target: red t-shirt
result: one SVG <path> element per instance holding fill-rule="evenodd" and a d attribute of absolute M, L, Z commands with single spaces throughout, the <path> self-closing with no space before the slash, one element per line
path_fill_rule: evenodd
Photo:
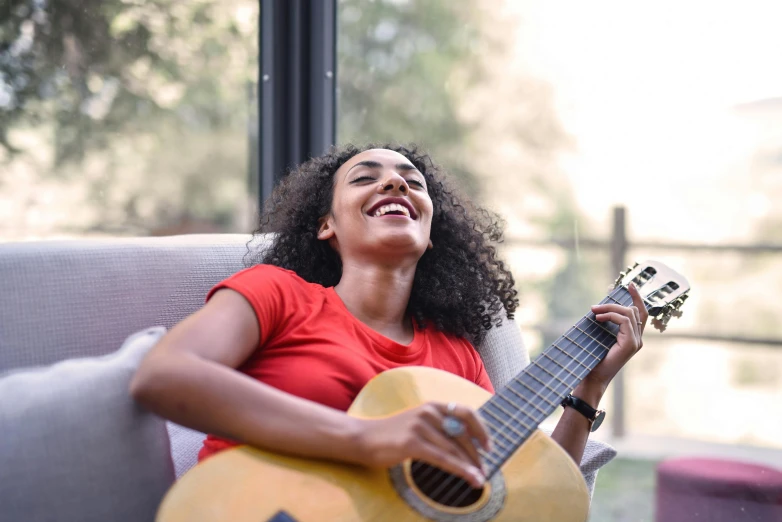
<path fill-rule="evenodd" d="M 358 320 L 349 312 L 334 289 L 307 282 L 291 271 L 269 265 L 258 265 L 233 275 L 210 290 L 207 300 L 219 289 L 228 288 L 240 293 L 251 305 L 258 319 L 260 330 L 259 348 L 239 367 L 240 371 L 264 383 L 294 395 L 337 409 L 346 411 L 365 384 L 382 371 L 402 366 L 425 366 L 445 370 L 471 381 L 491 392 L 493 388 L 478 353 L 467 340 L 428 327 L 416 330 L 411 344 L 403 345 L 385 337 Z M 208 434 L 199 455 L 199 461 L 237 443 Z"/>

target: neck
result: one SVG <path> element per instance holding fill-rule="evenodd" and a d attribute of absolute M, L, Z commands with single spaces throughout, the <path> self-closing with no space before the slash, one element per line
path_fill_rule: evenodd
<path fill-rule="evenodd" d="M 603 358 L 616 341 L 618 327 L 611 323 L 600 323 L 595 320 L 594 314 L 590 312 L 558 339 L 535 360 L 483 405 L 479 410 L 485 421 L 496 444 L 493 451 L 484 455 L 489 474 L 493 474 L 521 446 L 540 424 L 559 406 L 561 402 Z M 615 303 L 625 306 L 632 304 L 632 298 L 624 287 L 617 287 L 600 303 Z"/>
<path fill-rule="evenodd" d="M 395 267 L 372 265 L 359 265 L 349 262 L 343 264 L 342 277 L 334 289 L 347 308 L 355 317 L 380 333 L 403 344 L 411 342 L 413 333 L 412 324 L 406 312 L 411 293 L 416 265 Z"/>

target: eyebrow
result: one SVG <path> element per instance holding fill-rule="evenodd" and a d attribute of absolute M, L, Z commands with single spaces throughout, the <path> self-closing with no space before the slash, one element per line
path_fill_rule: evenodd
<path fill-rule="evenodd" d="M 365 160 L 357 163 L 348 170 L 348 173 L 356 167 L 361 166 L 365 166 L 369 168 L 376 169 L 382 168 L 384 166 L 381 163 L 373 160 Z M 400 163 L 395 166 L 397 170 L 406 171 L 419 171 L 416 167 L 409 163 Z"/>

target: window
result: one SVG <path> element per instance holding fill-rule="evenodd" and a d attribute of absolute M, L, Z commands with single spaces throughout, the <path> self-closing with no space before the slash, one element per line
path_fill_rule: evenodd
<path fill-rule="evenodd" d="M 516 318 L 533 353 L 546 347 L 602 298 L 617 272 L 611 267 L 612 206 L 627 207 L 628 263 L 654 257 L 686 275 L 694 288 L 682 316 L 662 336 L 648 327 L 644 349 L 626 370 L 626 420 L 628 433 L 691 438 L 715 442 L 779 446 L 779 422 L 773 423 L 760 411 L 779 394 L 782 343 L 739 344 L 722 338 L 782 339 L 779 307 L 761 295 L 775 295 L 780 287 L 780 247 L 752 250 L 752 244 L 779 242 L 781 213 L 771 202 L 782 197 L 779 173 L 782 75 L 772 66 L 780 41 L 777 7 L 701 4 L 678 10 L 674 20 L 666 10 L 651 11 L 625 2 L 560 4 L 490 0 L 340 0 L 338 4 L 338 138 L 340 142 L 413 141 L 424 147 L 474 197 L 503 216 L 507 223 L 504 253 L 518 282 L 522 302 Z M 737 414 L 730 430 L 724 429 L 724 404 Z M 610 395 L 605 400 L 609 429 L 615 417 Z M 751 247 L 730 250 L 728 242 Z M 678 332 L 698 339 L 676 338 Z"/>
<path fill-rule="evenodd" d="M 248 172 L 255 172 L 255 87 L 258 65 L 258 1 L 248 0 L 169 1 L 79 0 L 68 2 L 25 0 L 3 5 L 0 16 L 0 241 L 63 236 L 128 235 L 163 235 L 196 232 L 248 232 L 256 198 Z"/>

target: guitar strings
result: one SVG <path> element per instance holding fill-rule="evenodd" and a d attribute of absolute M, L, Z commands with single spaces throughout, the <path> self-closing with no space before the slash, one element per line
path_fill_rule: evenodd
<path fill-rule="evenodd" d="M 506 435 L 505 429 L 509 429 L 516 432 L 517 436 L 522 434 L 513 428 L 513 423 L 514 421 L 525 425 L 530 431 L 534 429 L 518 418 L 516 414 L 511 413 L 496 405 L 493 405 L 504 412 L 507 416 L 506 420 L 501 419 L 497 416 L 493 415 L 500 423 L 498 427 L 491 419 L 485 418 L 487 422 L 494 430 L 496 435 L 502 436 L 513 443 L 513 438 Z M 465 481 L 451 474 L 445 472 L 437 468 L 430 467 L 421 477 L 421 480 L 426 480 L 433 470 L 437 475 L 428 480 L 427 486 L 431 486 L 432 481 L 441 479 L 444 474 L 447 478 L 440 482 L 440 486 L 431 494 L 436 497 L 444 488 L 449 486 L 454 480 L 458 480 L 460 482 L 455 490 L 451 490 L 450 494 L 452 495 L 456 490 L 461 489 L 466 485 Z M 530 404 L 535 407 L 540 411 L 543 412 L 535 403 L 534 399 L 537 398 L 542 400 L 540 402 L 548 404 L 550 406 L 555 405 L 541 396 L 539 391 L 528 387 L 532 393 Z M 592 370 L 576 358 L 570 357 L 568 361 L 564 367 L 560 365 L 564 371 L 572 362 L 576 362 L 586 368 L 587 372 Z M 528 417 L 533 418 L 523 408 L 514 402 L 507 399 L 504 399 L 519 411 L 517 413 L 527 414 Z M 562 380 L 557 378 L 562 374 L 562 370 L 556 375 L 548 373 L 562 384 L 566 384 Z M 591 350 L 587 349 L 588 354 L 592 356 L 595 360 L 599 362 L 600 358 L 596 356 Z M 593 340 L 586 343 L 590 344 L 596 342 L 605 349 L 607 347 L 592 337 Z M 507 451 L 508 455 L 504 456 L 506 459 L 516 448 L 511 447 L 510 451 Z M 608 333 L 609 337 L 608 342 L 613 334 L 607 330 L 600 328 L 606 333 Z M 559 393 L 555 390 L 550 388 L 548 389 L 556 395 Z M 497 465 L 492 463 L 495 471 L 500 468 Z M 417 469 L 419 469 L 423 463 L 417 462 Z M 575 345 L 580 347 L 583 349 L 577 342 L 571 340 Z M 536 380 L 545 386 L 545 383 L 536 378 Z M 582 318 L 577 325 L 584 321 L 587 318 Z M 486 413 L 491 414 L 490 410 L 486 409 Z M 469 495 L 469 489 L 464 493 Z M 579 379 L 584 377 L 583 375 L 579 375 Z M 519 382 L 523 384 L 523 382 L 517 380 L 516 382 Z M 501 454 L 499 458 L 504 458 Z M 595 323 L 596 325 L 600 325 L 600 323 Z M 567 352 L 563 352 L 568 356 Z M 486 456 L 483 457 L 488 460 Z M 551 394 L 549 393 L 547 397 Z"/>
<path fill-rule="evenodd" d="M 602 343 L 596 340 L 588 340 L 585 346 L 580 346 L 584 351 L 584 361 L 579 360 L 580 355 L 570 359 L 553 378 L 561 383 L 564 383 L 559 378 L 565 370 L 570 371 L 569 366 L 575 362 L 574 371 L 579 371 L 577 380 L 581 380 L 591 371 L 591 367 L 581 371 L 578 370 L 580 364 L 588 360 L 589 356 L 594 357 L 599 364 L 600 359 L 596 357 L 594 353 L 589 348 L 596 344 L 603 347 Z M 552 395 L 558 398 L 562 394 L 550 389 L 549 390 L 541 389 L 541 392 L 545 392 L 545 397 L 540 393 L 535 393 L 530 402 L 534 403 L 536 399 L 540 399 L 540 402 L 556 406 L 559 402 L 552 403 L 548 400 Z M 459 490 L 452 489 L 444 499 L 445 502 L 449 502 L 451 497 Z M 520 445 L 520 444 L 507 453 L 505 460 L 511 456 Z M 456 505 L 466 497 L 463 492 L 455 501 Z M 513 414 L 509 422 L 517 421 L 517 414 Z M 583 323 L 583 319 L 576 324 Z M 495 472 L 500 468 L 495 468 Z"/>
<path fill-rule="evenodd" d="M 570 356 L 570 353 L 565 352 L 569 357 L 564 365 L 557 364 L 561 369 L 555 374 L 547 371 L 541 366 L 541 368 L 552 376 L 553 380 L 560 384 L 566 384 L 560 377 L 565 371 L 574 375 L 569 367 L 575 362 L 576 364 L 574 368 L 577 372 L 579 364 L 587 370 L 578 373 L 577 379 L 582 379 L 592 369 L 584 364 L 590 356 L 598 363 L 600 359 L 590 348 L 596 344 L 605 349 L 607 347 L 598 340 L 586 335 L 585 347 L 573 339 L 567 339 L 583 350 L 576 357 Z M 551 406 L 555 406 L 559 403 L 548 401 L 552 394 L 557 397 L 563 394 L 552 387 L 547 386 L 539 379 L 530 374 L 536 380 L 545 386 L 536 390 L 526 387 L 533 392 L 530 402 L 534 407 L 536 402 L 535 399 L 539 399 L 538 404 L 543 403 Z M 511 425 L 515 421 L 519 421 L 526 425 L 518 417 L 519 414 L 526 414 L 531 417 L 522 407 L 512 403 L 517 407 L 518 411 L 516 414 L 512 414 L 505 423 Z M 448 503 L 456 492 L 460 490 L 457 488 L 452 488 L 444 498 L 444 502 Z M 517 448 L 520 444 L 507 451 L 505 457 L 506 460 Z M 455 500 L 456 504 L 460 503 L 465 497 L 465 491 Z M 609 338 L 606 340 L 610 342 L 610 333 L 601 328 L 603 334 L 608 334 Z M 576 329 L 586 319 L 582 318 L 576 325 Z M 578 357 L 583 354 L 587 357 L 582 362 Z M 535 422 L 535 427 L 528 427 L 530 433 L 538 426 Z M 515 382 L 521 382 L 517 378 Z M 575 335 L 577 340 L 579 335 Z M 498 468 L 495 467 L 495 473 Z M 561 348 L 557 348 L 564 352 Z"/>
<path fill-rule="evenodd" d="M 431 494 L 436 497 L 444 488 L 449 486 L 454 480 L 458 480 L 461 483 L 456 486 L 458 487 L 451 490 L 448 499 L 456 491 L 463 488 L 466 484 L 464 480 L 443 471 L 438 468 L 431 467 L 421 476 L 421 480 L 426 480 L 433 471 L 437 474 L 427 481 L 427 486 L 431 486 L 432 480 L 440 480 L 444 474 L 447 478 L 441 482 L 439 487 Z M 514 440 L 505 434 L 505 430 L 508 428 L 512 431 L 517 431 L 513 429 L 513 422 L 515 421 L 527 425 L 518 418 L 516 414 L 510 414 L 507 420 L 504 421 L 496 417 L 500 424 L 499 428 L 489 419 L 485 419 L 491 426 L 497 434 L 503 436 L 510 441 Z M 592 370 L 576 358 L 571 357 L 566 364 L 556 375 L 551 375 L 562 384 L 566 384 L 562 380 L 558 378 L 562 373 L 572 362 L 576 362 L 587 368 L 587 372 L 579 376 L 580 380 L 588 371 Z M 531 402 L 529 403 L 535 406 L 535 398 L 540 399 L 540 402 L 550 405 L 555 405 L 539 394 L 541 392 L 537 390 L 531 390 L 533 393 Z M 587 348 L 582 347 L 576 342 L 571 340 L 575 345 L 587 350 L 588 354 L 592 356 L 598 363 L 600 359 L 592 351 Z M 601 330 L 609 334 L 608 342 L 613 334 L 604 328 L 598 323 L 590 319 L 589 320 L 595 325 L 601 326 Z M 587 344 L 592 344 L 595 342 L 604 348 L 608 348 L 607 347 L 595 339 L 589 336 L 592 340 L 587 342 Z M 526 413 L 524 409 L 511 401 L 507 401 L 517 408 L 519 413 Z M 469 494 L 471 489 L 467 489 L 460 498 L 461 501 L 465 494 Z M 585 320 L 589 318 L 584 316 L 577 324 L 577 326 Z M 419 462 L 418 461 L 416 469 L 419 469 L 423 463 Z M 611 295 L 607 296 L 613 301 L 618 302 Z M 509 456 L 515 448 L 512 448 L 505 457 Z M 557 390 L 549 389 L 556 395 L 559 393 L 555 391 Z M 495 471 L 500 468 L 498 466 L 494 465 Z M 546 397 L 550 397 L 550 393 L 547 393 Z M 541 380 L 535 379 L 544 384 Z M 539 411 L 543 411 L 539 407 Z M 531 419 L 531 415 L 527 414 Z"/>
<path fill-rule="evenodd" d="M 576 323 L 576 326 L 580 325 L 585 320 L 597 326 L 600 326 L 600 329 L 609 334 L 609 338 L 614 337 L 614 343 L 616 339 L 614 334 L 608 330 L 600 323 L 586 315 Z M 613 292 L 609 293 L 608 298 L 623 306 L 628 305 L 632 303 L 632 297 L 627 291 L 626 296 L 620 297 L 621 300 L 624 297 L 630 297 L 629 302 L 625 304 L 615 298 L 612 294 L 621 292 L 621 290 L 625 290 L 625 288 L 620 286 L 616 288 Z M 605 349 L 606 347 L 596 339 L 586 342 L 587 347 L 581 347 L 590 355 L 596 358 L 599 364 L 600 360 L 597 358 L 589 347 L 590 344 L 594 347 L 593 343 L 596 343 Z M 565 366 L 559 371 L 555 377 L 560 383 L 564 383 L 559 377 L 567 367 L 574 361 L 581 364 L 577 357 L 571 357 L 572 361 L 568 361 Z M 545 398 L 537 392 L 531 401 L 534 402 L 534 398 L 539 398 L 541 401 L 553 404 L 545 399 L 551 395 L 547 393 L 546 398 Z M 591 368 L 584 372 L 579 372 L 579 380 L 583 379 L 591 370 Z M 464 491 L 454 502 L 458 505 L 465 497 Z M 452 489 L 445 501 L 449 501 L 449 497 L 455 493 L 459 489 Z M 556 397 L 560 394 L 554 393 Z M 514 416 L 511 420 L 515 420 L 515 414 Z M 573 343 L 579 346 L 578 343 Z M 520 408 L 520 412 L 523 413 L 523 412 Z M 510 457 L 509 453 L 508 457 Z"/>
<path fill-rule="evenodd" d="M 604 349 L 608 348 L 596 338 L 587 335 L 585 346 L 581 346 L 577 341 L 569 338 L 565 333 L 565 337 L 578 347 L 582 348 L 582 352 L 574 357 L 566 352 L 565 353 L 571 357 L 563 365 L 558 365 L 562 368 L 555 374 L 548 372 L 555 380 L 561 384 L 566 384 L 560 377 L 565 370 L 572 374 L 569 367 L 575 362 L 576 364 L 575 369 L 577 370 L 579 364 L 587 370 L 579 372 L 578 378 L 582 379 L 591 369 L 583 363 L 589 359 L 582 361 L 578 358 L 580 354 L 593 357 L 597 364 L 600 360 L 590 348 L 595 348 L 595 343 Z M 530 399 L 530 404 L 534 405 L 537 398 L 539 403 L 544 403 L 550 406 L 556 406 L 556 402 L 552 402 L 548 400 L 552 394 L 556 397 L 563 394 L 550 387 L 537 390 L 533 390 L 528 387 L 533 393 Z M 589 323 L 593 323 L 593 326 L 600 326 L 601 333 L 598 337 L 608 334 L 608 339 L 604 339 L 610 343 L 613 334 L 591 318 L 586 316 L 577 322 L 575 327 L 583 332 L 579 327 L 585 320 Z M 508 420 L 503 423 L 503 428 L 507 425 L 510 427 L 514 421 L 518 421 L 525 425 L 527 424 L 519 419 L 517 414 L 513 414 Z M 448 503 L 453 495 L 463 488 L 459 487 L 451 489 L 443 500 L 444 503 Z M 461 495 L 456 499 L 455 504 L 459 504 L 471 490 L 463 490 Z M 527 414 L 528 417 L 533 418 L 523 408 L 511 403 L 517 406 L 519 414 Z M 512 448 L 504 457 L 504 461 L 511 455 L 516 448 Z M 448 483 L 454 482 L 452 477 L 444 482 Z M 540 379 L 534 378 L 543 385 L 544 383 Z M 574 338 L 578 339 L 580 335 L 576 334 Z M 611 296 L 607 296 L 612 300 L 617 301 Z M 555 342 L 555 347 L 564 352 L 561 348 L 557 347 Z M 495 466 L 495 473 L 498 468 Z M 517 378 L 516 382 L 521 382 Z M 530 376 L 534 377 L 531 373 Z"/>
<path fill-rule="evenodd" d="M 439 469 L 430 467 L 421 479 L 426 479 L 434 470 L 437 474 L 428 481 L 428 485 L 431 486 L 432 480 L 437 480 L 442 479 L 444 474 L 447 477 L 441 481 L 439 487 L 431 494 L 436 497 L 444 488 L 449 486 L 454 480 L 458 480 L 457 487 L 451 490 L 444 501 L 447 502 L 456 491 L 464 489 L 464 491 L 459 500 L 460 502 L 465 495 L 469 494 L 472 489 L 466 489 L 468 486 L 464 480 L 447 473 Z M 508 419 L 504 420 L 495 415 L 491 414 L 491 410 L 486 409 L 485 412 L 491 415 L 500 422 L 499 429 L 491 419 L 485 419 L 494 430 L 496 434 L 504 437 L 513 443 L 513 439 L 505 434 L 505 429 L 509 427 L 511 431 L 515 431 L 517 435 L 523 435 L 513 427 L 513 421 L 519 422 L 525 426 L 531 431 L 535 429 L 528 425 L 514 414 L 509 412 L 497 404 L 487 403 L 487 405 L 493 405 L 506 414 Z M 545 371 L 561 384 L 565 384 L 562 380 L 558 378 L 562 373 L 562 369 L 575 376 L 568 368 L 574 362 L 586 368 L 587 372 L 592 370 L 576 358 L 570 356 L 565 366 L 557 363 L 561 369 L 556 375 L 548 371 L 541 367 L 541 369 Z M 535 422 L 532 416 L 520 406 L 514 402 L 498 394 L 500 398 L 504 399 L 516 409 L 520 413 L 525 414 L 532 419 L 536 427 L 539 422 Z M 541 401 L 551 406 L 556 404 L 546 400 L 540 395 L 538 390 L 532 389 L 521 381 L 516 380 L 517 383 L 524 384 L 532 393 L 532 397 L 541 399 Z M 598 323 L 594 322 L 590 318 L 590 322 L 600 327 L 604 334 L 608 334 L 606 341 L 610 343 L 613 334 L 604 328 Z M 589 337 L 592 341 L 587 341 L 587 345 L 595 342 L 607 350 L 607 346 L 603 344 L 597 339 L 587 334 L 585 337 Z M 601 359 L 595 355 L 592 351 L 587 349 L 588 354 L 592 356 L 597 363 Z M 543 413 L 544 411 L 536 405 L 534 399 L 529 403 Z M 584 321 L 583 317 L 576 326 L 582 333 L 586 333 L 577 326 Z M 483 455 L 485 459 L 491 461 L 488 457 L 493 454 L 489 453 Z M 510 452 L 506 450 L 507 454 L 504 459 L 516 449 L 512 447 Z M 561 393 L 549 387 L 550 390 L 556 395 Z M 494 463 L 490 462 L 493 466 L 495 472 L 499 467 Z M 577 346 L 583 349 L 575 340 L 570 340 Z M 539 379 L 534 378 L 539 382 L 545 386 L 546 384 Z M 567 355 L 571 355 L 556 346 Z M 584 378 L 581 374 L 578 378 Z M 420 469 L 420 462 L 419 465 L 416 469 Z M 577 333 L 576 338 L 580 337 Z M 505 446 L 503 443 L 499 445 Z"/>
<path fill-rule="evenodd" d="M 430 467 L 419 479 L 427 481 L 427 486 L 431 486 L 433 480 L 440 480 L 444 474 L 446 477 L 435 490 L 431 495 L 435 498 L 456 479 L 460 482 L 454 487 L 452 487 L 442 502 L 446 503 L 449 501 L 452 495 L 461 490 L 464 490 L 454 503 L 459 504 L 465 497 L 471 493 L 473 489 L 462 479 L 452 474 L 445 472 L 440 469 L 430 465 Z M 614 334 L 590 317 L 585 316 L 577 322 L 575 328 L 580 332 L 574 336 L 578 339 L 582 333 L 587 339 L 584 347 L 575 341 L 567 337 L 567 332 L 564 337 L 586 352 L 587 358 L 591 356 L 599 363 L 600 360 L 590 348 L 596 348 L 598 346 L 606 350 L 608 347 L 579 327 L 585 320 L 593 326 L 599 326 L 602 331 L 608 334 L 607 342 L 611 342 L 611 336 L 615 339 Z M 500 435 L 511 441 L 514 440 L 506 434 L 506 429 L 520 434 L 513 426 L 514 422 L 529 427 L 517 416 L 520 414 L 525 414 L 532 419 L 534 418 L 522 407 L 511 401 L 503 397 L 502 398 L 516 407 L 518 411 L 510 416 L 507 420 L 498 419 L 501 424 L 498 426 L 484 416 L 484 419 L 493 429 L 495 436 Z M 555 375 L 544 369 L 548 373 L 560 384 L 567 384 L 559 378 L 565 372 L 576 375 L 573 371 L 578 371 L 578 365 L 584 367 L 588 371 L 582 372 L 578 372 L 578 379 L 581 381 L 592 368 L 584 364 L 587 360 L 583 361 L 579 360 L 578 355 L 575 357 L 570 356 L 564 366 L 553 359 L 556 365 L 561 368 Z M 542 412 L 542 410 L 535 403 L 538 398 L 538 404 L 545 404 L 553 407 L 556 404 L 548 400 L 553 394 L 555 397 L 562 394 L 551 388 L 547 389 L 534 390 L 528 402 Z M 506 460 L 517 448 L 512 447 L 511 451 L 507 451 L 507 455 L 499 455 L 501 460 Z M 494 469 L 491 473 L 487 474 L 488 479 L 500 468 L 495 463 L 489 462 Z M 413 467 L 413 471 L 419 470 L 424 463 L 418 460 Z M 488 457 L 493 456 L 491 451 L 490 453 L 482 452 L 484 460 L 494 460 Z M 613 295 L 609 294 L 607 298 L 621 305 L 625 305 L 620 301 L 615 299 Z M 572 372 L 569 366 L 575 361 L 576 365 Z M 620 286 L 616 288 L 612 294 L 625 288 Z M 568 355 L 571 355 L 565 352 L 554 343 L 554 346 Z M 429 478 L 429 477 L 434 470 L 436 476 Z M 495 405 L 499 410 L 506 411 L 496 405 Z M 630 295 L 630 303 L 633 301 Z M 541 393 L 545 391 L 545 396 Z"/>

